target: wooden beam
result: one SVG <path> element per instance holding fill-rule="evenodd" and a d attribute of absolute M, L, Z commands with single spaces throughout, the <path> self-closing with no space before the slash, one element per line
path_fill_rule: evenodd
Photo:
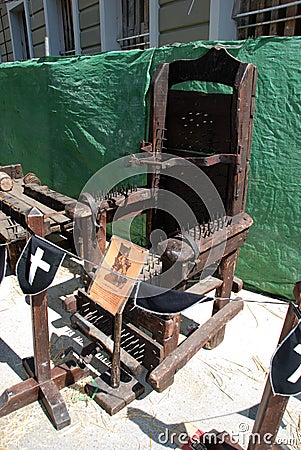
<path fill-rule="evenodd" d="M 49 331 L 48 326 L 48 300 L 46 291 L 30 297 L 32 315 L 33 339 L 35 370 L 35 374 L 37 381 L 43 383 L 51 378 L 50 371 Z M 28 215 L 28 226 L 39 236 L 44 236 L 44 218 L 42 213 L 34 207 Z"/>
<path fill-rule="evenodd" d="M 233 302 L 228 304 L 219 311 L 195 331 L 159 364 L 149 375 L 147 381 L 156 391 L 161 392 L 171 385 L 173 381 L 175 373 L 185 365 L 205 344 L 209 340 L 221 329 L 225 326 L 225 324 L 238 314 L 243 308 L 243 302 Z"/>

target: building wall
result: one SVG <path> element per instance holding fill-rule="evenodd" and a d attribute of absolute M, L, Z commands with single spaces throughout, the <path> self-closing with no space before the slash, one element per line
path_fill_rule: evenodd
<path fill-rule="evenodd" d="M 100 38 L 100 23 L 99 0 L 79 0 L 79 9 L 80 35 L 81 49 L 83 54 L 90 54 L 97 53 L 101 51 Z"/>
<path fill-rule="evenodd" d="M 220 12 L 220 7 L 216 9 L 213 2 L 220 4 L 221 0 L 204 0 L 195 2 L 184 0 L 149 0 L 153 2 L 158 2 L 158 45 L 160 46 L 177 42 L 186 42 L 216 38 L 215 33 L 212 34 L 212 22 L 216 23 L 214 27 L 221 31 L 220 23 L 223 19 L 224 13 L 212 15 L 213 7 Z M 111 50 L 118 47 L 116 40 L 116 31 L 111 31 L 116 26 L 117 0 L 78 0 L 78 5 L 80 40 L 80 54 L 94 54 L 106 50 Z M 43 0 L 28 0 L 34 58 L 45 56 L 45 42 L 46 30 Z M 3 62 L 13 60 L 13 52 L 6 5 L 1 5 L 2 21 L 0 16 L 0 50 Z M 111 33 L 108 48 L 101 49 L 101 24 L 106 27 L 105 33 Z M 229 12 L 234 0 L 222 0 L 223 5 L 226 1 Z M 100 17 L 100 10 L 102 14 L 106 14 L 106 18 Z M 100 2 L 107 7 L 100 9 Z M 217 37 L 223 40 L 223 35 Z M 155 12 L 152 17 L 157 16 Z M 4 44 L 6 39 L 6 47 Z"/>
<path fill-rule="evenodd" d="M 209 35 L 210 4 L 210 0 L 195 1 L 189 15 L 188 14 L 191 3 L 184 0 L 160 0 L 159 19 L 159 29 L 160 33 L 159 38 L 159 46 L 175 42 L 184 42 L 184 43 L 197 40 L 208 39 Z"/>

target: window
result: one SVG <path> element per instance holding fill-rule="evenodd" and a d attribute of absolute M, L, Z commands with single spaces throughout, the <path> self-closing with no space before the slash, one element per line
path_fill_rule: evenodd
<path fill-rule="evenodd" d="M 150 35 L 149 30 L 149 0 L 122 0 L 120 3 L 120 14 L 118 15 L 119 23 L 119 36 L 117 40 L 122 50 L 138 48 L 144 49 L 149 47 L 149 39 Z"/>
<path fill-rule="evenodd" d="M 237 21 L 238 39 L 245 39 L 252 36 L 258 37 L 259 36 L 268 35 L 289 36 L 300 35 L 301 29 L 301 2 L 292 0 L 284 0 L 280 2 L 271 2 L 267 0 L 262 0 L 259 2 L 244 2 L 236 0 L 233 11 L 233 18 Z"/>
<path fill-rule="evenodd" d="M 81 53 L 79 31 L 79 23 L 78 0 L 44 0 L 44 7 L 49 50 L 49 55 L 72 55 Z"/>
<path fill-rule="evenodd" d="M 102 51 L 118 50 L 122 49 L 126 50 L 136 48 L 141 48 L 141 49 L 158 46 L 158 13 L 159 7 L 158 0 L 100 0 L 101 45 Z"/>
<path fill-rule="evenodd" d="M 4 13 L 2 8 L 0 6 L 0 44 L 1 42 L 0 47 L 1 51 L 0 56 L 0 62 L 8 61 L 9 59 L 8 41 L 5 30 L 4 17 Z"/>
<path fill-rule="evenodd" d="M 60 18 L 61 32 L 61 54 L 70 55 L 75 54 L 75 47 L 74 30 L 72 8 L 72 0 L 59 0 L 58 5 L 58 10 Z"/>
<path fill-rule="evenodd" d="M 28 8 L 28 2 L 25 0 L 21 0 L 17 1 L 14 1 L 7 5 L 7 8 L 13 48 L 14 58 L 16 60 L 25 60 L 33 57 L 33 49 L 31 37 L 30 26 L 30 20 Z"/>

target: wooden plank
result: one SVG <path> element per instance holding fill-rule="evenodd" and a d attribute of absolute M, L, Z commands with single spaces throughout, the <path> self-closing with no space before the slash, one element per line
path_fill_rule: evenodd
<path fill-rule="evenodd" d="M 129 0 L 127 1 L 128 5 L 127 25 L 127 32 L 128 34 L 123 37 L 134 35 L 135 29 L 135 0 Z M 133 40 L 131 40 L 129 42 L 131 46 L 133 44 Z"/>
<path fill-rule="evenodd" d="M 127 373 L 122 373 L 122 380 L 125 380 L 121 384 L 118 389 L 110 387 L 107 373 L 103 373 L 100 377 L 96 377 L 94 381 L 97 385 L 97 389 L 93 382 L 93 385 L 89 383 L 85 386 L 85 389 L 88 394 L 93 397 L 96 402 L 110 415 L 114 415 L 142 394 L 145 390 L 144 386 L 143 386 L 133 378 L 129 377 Z"/>
<path fill-rule="evenodd" d="M 298 5 L 294 5 L 286 8 L 286 13 L 285 17 L 287 17 L 287 19 L 284 23 L 283 36 L 293 36 L 297 34 L 296 31 L 296 19 L 291 18 L 295 16 L 298 14 Z M 280 0 L 280 3 L 283 4 L 288 3 L 288 0 Z"/>
<path fill-rule="evenodd" d="M 144 33 L 149 31 L 149 26 L 150 22 L 149 15 L 149 0 L 144 0 L 144 18 L 143 29 L 140 30 Z"/>
<path fill-rule="evenodd" d="M 137 190 L 132 192 L 128 193 L 128 198 L 123 195 L 118 195 L 113 199 L 115 202 L 115 206 L 111 206 L 109 201 L 96 202 L 98 207 L 106 210 L 106 220 L 108 223 L 114 220 L 118 220 L 133 216 L 137 214 L 142 213 L 148 208 L 153 206 L 152 194 L 151 189 L 145 188 L 137 188 Z M 79 203 L 74 201 L 65 205 L 65 211 L 68 216 L 73 219 L 79 216 Z M 89 207 L 87 207 L 87 211 L 89 211 Z"/>
<path fill-rule="evenodd" d="M 73 204 L 76 204 L 76 200 L 70 197 L 64 195 L 48 188 L 48 187 L 36 185 L 37 184 L 29 184 L 24 186 L 24 194 L 29 197 L 34 199 L 56 211 L 60 211 L 64 210 L 66 206 L 69 206 Z"/>
<path fill-rule="evenodd" d="M 26 227 L 27 218 L 28 212 L 32 209 L 32 205 L 26 202 L 11 193 L 0 192 L 0 204 L 3 212 L 5 213 L 18 223 L 21 225 Z M 45 220 L 45 234 L 50 234 L 50 226 L 56 226 L 56 222 L 49 218 Z M 59 228 L 56 229 L 59 230 Z"/>
<path fill-rule="evenodd" d="M 15 273 L 16 263 L 19 258 L 20 254 L 24 247 L 26 242 L 26 232 L 24 228 L 20 225 L 15 223 L 12 219 L 1 211 L 0 212 L 0 242 L 8 242 L 8 258 L 9 266 L 12 272 Z"/>
<path fill-rule="evenodd" d="M 40 201 L 35 200 L 31 197 L 29 197 L 23 193 L 23 188 L 21 184 L 15 183 L 13 188 L 10 194 L 17 199 L 21 200 L 25 203 L 27 203 L 30 207 L 34 207 L 40 210 L 43 214 L 48 216 L 54 222 L 59 224 L 63 224 L 67 222 L 70 222 L 70 218 L 62 214 L 57 213 L 57 211 L 40 202 Z"/>
<path fill-rule="evenodd" d="M 45 407 L 50 417 L 53 424 L 57 430 L 60 430 L 69 425 L 70 425 L 71 421 L 66 405 L 62 396 L 59 390 L 55 384 L 51 379 L 50 381 L 44 383 L 39 386 L 39 396 Z"/>
<path fill-rule="evenodd" d="M 265 29 L 266 27 L 262 25 L 256 25 L 255 30 L 255 37 L 257 37 L 265 35 Z M 266 4 L 265 0 L 256 0 L 255 2 L 255 6 L 256 10 L 262 9 L 264 8 Z M 264 13 L 257 13 L 256 16 L 256 23 L 260 23 L 264 21 L 265 15 Z"/>
<path fill-rule="evenodd" d="M 19 179 L 23 177 L 23 173 L 22 168 L 20 164 L 14 164 L 12 165 L 0 166 L 0 171 L 7 173 L 11 178 L 15 179 Z"/>
<path fill-rule="evenodd" d="M 238 12 L 239 13 L 244 13 L 250 11 L 250 0 L 241 0 L 240 3 L 240 8 Z M 238 29 L 238 39 L 245 39 L 248 37 L 249 33 L 248 28 L 240 28 L 242 29 Z M 245 16 L 245 17 L 239 19 L 239 23 L 238 21 L 239 26 L 249 25 L 249 16 Z"/>
<path fill-rule="evenodd" d="M 29 358 L 22 361 L 28 373 L 31 372 L 31 378 L 21 382 L 5 390 L 0 397 L 0 417 L 3 417 L 8 414 L 32 403 L 38 400 L 39 396 L 39 383 L 33 378 L 34 370 L 34 365 L 33 358 Z M 51 374 L 52 379 L 55 383 L 58 389 L 61 389 L 66 386 L 73 384 L 81 378 L 88 375 L 87 370 L 80 369 L 79 367 L 73 366 L 73 368 L 70 362 L 69 365 L 63 364 L 52 369 Z"/>
<path fill-rule="evenodd" d="M 30 378 L 5 390 L 2 394 L 0 398 L 0 417 L 3 417 L 8 414 L 18 409 L 28 405 L 38 400 L 39 394 L 39 386 L 36 380 L 32 378 Z"/>
<path fill-rule="evenodd" d="M 142 13 L 141 9 L 140 0 L 135 0 L 135 12 L 134 31 L 134 35 L 137 35 L 141 33 L 141 13 Z M 139 43 L 141 40 L 142 39 L 139 39 Z"/>
<path fill-rule="evenodd" d="M 223 280 L 212 276 L 209 276 L 195 284 L 189 288 L 184 291 L 188 292 L 201 295 L 204 295 L 211 291 L 211 290 L 216 289 L 222 285 L 223 284 Z"/>
<path fill-rule="evenodd" d="M 241 156 L 241 162 L 239 166 L 234 169 L 233 175 L 228 177 L 228 202 L 226 210 L 228 214 L 232 216 L 244 211 L 246 198 L 248 174 L 248 166 L 250 157 L 252 136 L 255 96 L 254 97 L 257 75 L 257 69 L 250 64 L 246 67 L 241 66 L 240 71 L 240 81 L 239 88 L 233 92 L 233 102 L 236 106 L 237 112 L 233 114 L 232 132 L 234 140 L 232 142 L 235 148 L 239 147 Z"/>
<path fill-rule="evenodd" d="M 234 302 L 228 304 L 195 331 L 184 341 L 153 370 L 149 375 L 147 381 L 156 391 L 161 392 L 172 384 L 175 373 L 185 365 L 205 344 L 209 340 L 230 320 L 238 314 L 238 312 L 242 310 L 243 306 L 243 302 Z"/>
<path fill-rule="evenodd" d="M 1 211 L 0 212 L 0 240 L 5 242 L 9 242 L 12 240 L 18 239 L 23 240 L 26 236 L 26 232 L 24 228 L 11 219 L 11 218 Z"/>
<path fill-rule="evenodd" d="M 278 35 L 278 28 L 279 24 L 278 22 L 270 23 L 269 31 L 269 35 L 273 36 L 274 35 Z M 276 20 L 279 18 L 279 10 L 272 10 L 270 14 L 270 19 L 271 21 Z M 279 4 L 279 0 L 271 0 L 271 7 L 280 5 Z"/>
<path fill-rule="evenodd" d="M 174 335 L 175 331 L 175 325 L 173 319 L 149 313 L 138 308 L 133 308 L 133 303 L 129 302 L 126 306 L 124 314 L 127 319 L 138 326 L 141 326 L 150 331 L 158 342 L 162 344 L 164 341 Z"/>
<path fill-rule="evenodd" d="M 89 375 L 89 370 L 86 368 L 81 368 L 72 360 L 55 367 L 51 371 L 51 378 L 55 383 L 58 389 L 61 389 L 67 386 L 71 385 L 75 383 L 82 378 Z M 26 371 L 30 376 L 32 378 L 34 378 L 34 358 L 32 357 L 22 359 L 22 363 Z"/>

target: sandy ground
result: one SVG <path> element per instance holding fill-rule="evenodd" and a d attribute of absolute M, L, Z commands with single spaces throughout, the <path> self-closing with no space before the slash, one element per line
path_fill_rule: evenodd
<path fill-rule="evenodd" d="M 112 418 L 84 393 L 85 379 L 61 391 L 73 423 L 60 431 L 56 431 L 47 417 L 42 405 L 37 402 L 0 419 L 0 449 L 71 449 L 86 450 L 90 449 L 123 450 L 177 448 L 187 440 L 187 435 L 198 429 L 205 431 L 215 429 L 228 432 L 246 449 L 265 383 L 271 356 L 276 347 L 287 309 L 287 305 L 259 304 L 246 302 L 243 311 L 227 325 L 225 340 L 219 347 L 210 351 L 202 349 L 176 374 L 174 384 L 161 394 L 152 391 L 146 383 L 146 393 Z M 0 392 L 26 378 L 20 359 L 32 355 L 31 316 L 28 301 L 21 292 L 15 277 L 5 277 L 0 289 Z M 61 268 L 55 280 L 56 285 L 49 289 L 49 316 L 51 357 L 55 365 L 61 362 L 61 356 L 66 348 L 73 347 L 75 352 L 79 352 L 83 344 L 87 342 L 81 334 L 70 327 L 70 316 L 62 310 L 60 298 L 73 292 L 81 282 L 75 264 L 70 263 Z M 278 441 L 287 444 L 294 449 L 301 449 L 301 396 L 290 398 L 278 435 Z M 202 323 L 210 317 L 211 304 L 203 304 L 191 308 L 186 314 L 185 324 L 190 325 L 193 320 Z M 260 301 L 272 301 L 266 297 L 243 290 L 239 295 L 246 299 Z"/>

